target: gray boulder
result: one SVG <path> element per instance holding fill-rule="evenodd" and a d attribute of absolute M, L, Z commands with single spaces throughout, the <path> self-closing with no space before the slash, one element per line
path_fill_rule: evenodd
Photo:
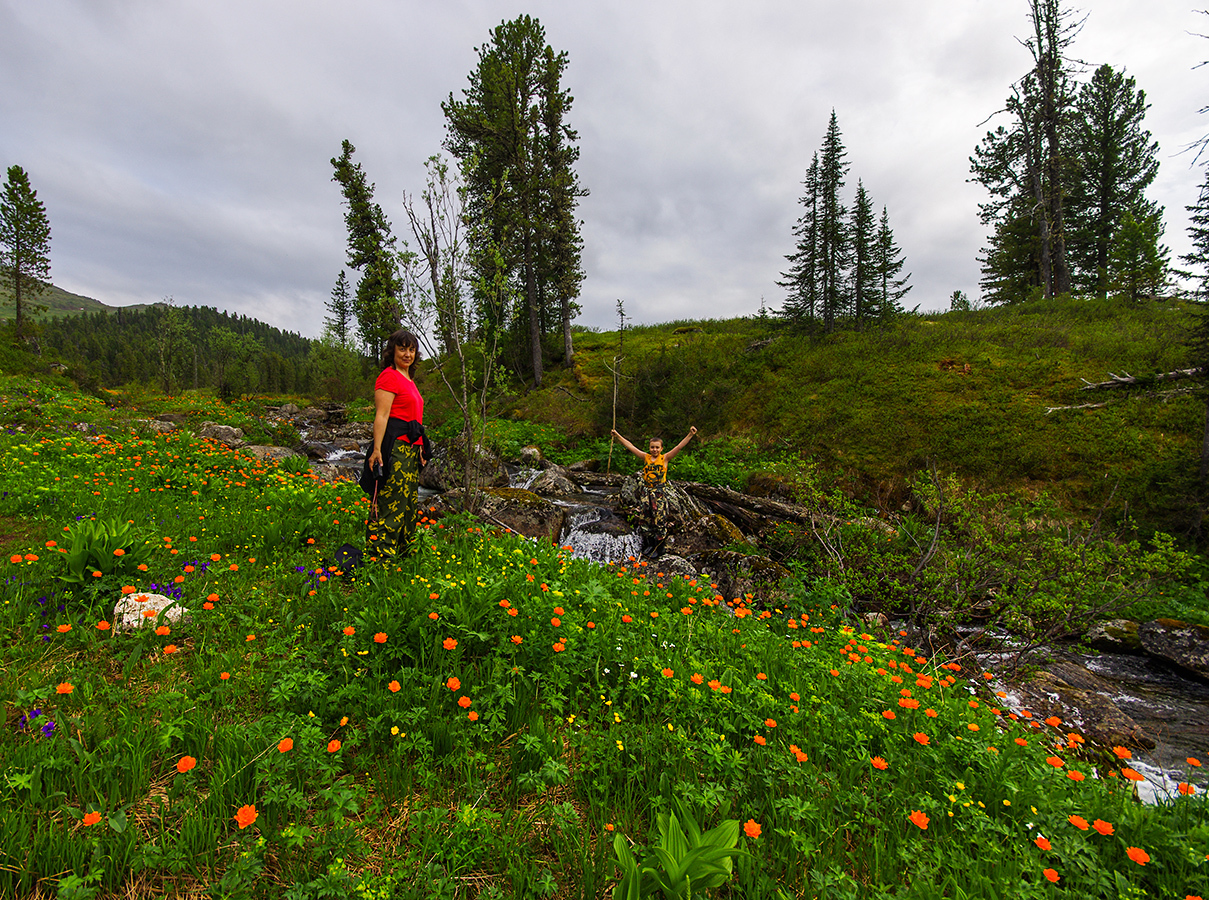
<path fill-rule="evenodd" d="M 1139 626 L 1137 622 L 1123 619 L 1116 619 L 1095 623 L 1087 632 L 1085 639 L 1087 645 L 1100 651 L 1136 655 L 1142 655 L 1145 651 L 1139 636 Z"/>
<path fill-rule="evenodd" d="M 204 422 L 199 433 L 200 437 L 217 441 L 233 449 L 238 449 L 246 444 L 243 430 L 236 427 L 209 422 Z"/>
<path fill-rule="evenodd" d="M 791 601 L 792 592 L 785 583 L 793 574 L 784 566 L 759 556 L 753 556 L 731 551 L 716 550 L 695 554 L 688 559 L 690 563 L 717 585 L 716 590 L 726 601 L 743 599 L 756 600 L 762 607 L 777 608 Z"/>
<path fill-rule="evenodd" d="M 478 491 L 474 513 L 489 523 L 529 537 L 547 539 L 555 543 L 563 529 L 566 514 L 563 508 L 527 490 L 502 487 L 487 487 Z M 466 508 L 466 500 L 461 489 L 446 491 L 441 497 L 441 506 L 445 509 L 454 511 Z"/>
<path fill-rule="evenodd" d="M 542 472 L 533 480 L 528 489 L 534 493 L 544 496 L 567 496 L 579 492 L 579 487 L 566 475 L 566 471 L 558 467 L 552 467 Z"/>
<path fill-rule="evenodd" d="M 465 471 L 469 468 L 473 482 L 480 487 L 505 487 L 509 482 L 509 475 L 502 461 L 494 452 L 480 444 L 476 444 L 472 452 L 468 453 L 463 438 L 458 438 L 438 448 L 429 462 L 421 471 L 419 483 L 422 487 L 441 492 L 462 488 Z"/>
<path fill-rule="evenodd" d="M 1142 645 L 1148 653 L 1200 678 L 1209 680 L 1209 627 L 1168 619 L 1159 619 L 1144 623 L 1138 627 L 1138 636 Z"/>
<path fill-rule="evenodd" d="M 241 453 L 246 453 L 261 461 L 278 461 L 293 457 L 304 457 L 304 455 L 288 448 L 278 446 L 256 445 L 246 445 L 239 448 Z"/>

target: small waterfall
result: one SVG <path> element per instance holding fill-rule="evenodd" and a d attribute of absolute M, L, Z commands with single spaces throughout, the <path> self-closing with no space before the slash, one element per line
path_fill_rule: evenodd
<path fill-rule="evenodd" d="M 525 467 L 518 470 L 510 474 L 508 487 L 517 489 L 528 490 L 542 470 L 538 468 L 531 468 Z"/>
<path fill-rule="evenodd" d="M 601 563 L 610 563 L 639 557 L 642 548 L 641 537 L 635 532 L 620 528 L 619 523 L 612 511 L 597 505 L 580 508 L 569 514 L 562 534 L 559 539 L 560 544 L 571 547 L 573 556 Z"/>

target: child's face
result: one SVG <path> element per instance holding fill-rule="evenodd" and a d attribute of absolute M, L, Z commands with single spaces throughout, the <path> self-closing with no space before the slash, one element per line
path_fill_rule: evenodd
<path fill-rule="evenodd" d="M 656 456 L 662 454 L 663 450 L 662 440 L 651 440 L 649 444 L 649 455 Z"/>

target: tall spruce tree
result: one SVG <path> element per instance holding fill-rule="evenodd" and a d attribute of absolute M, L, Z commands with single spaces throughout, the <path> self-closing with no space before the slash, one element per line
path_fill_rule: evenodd
<path fill-rule="evenodd" d="M 845 206 L 841 203 L 840 192 L 850 167 L 840 133 L 836 114 L 833 109 L 820 153 L 819 184 L 818 270 L 820 285 L 820 310 L 825 334 L 834 330 L 838 319 L 846 313 L 848 308 L 845 273 L 851 256 Z"/>
<path fill-rule="evenodd" d="M 1196 285 L 1196 294 L 1198 299 L 1203 302 L 1209 301 L 1209 168 L 1206 168 L 1206 175 L 1201 185 L 1196 203 L 1186 207 L 1189 217 L 1188 233 L 1192 241 L 1192 250 L 1187 254 L 1180 256 L 1180 260 L 1198 270 L 1190 273 Z"/>
<path fill-rule="evenodd" d="M 877 316 L 878 279 L 876 265 L 876 254 L 877 224 L 875 220 L 872 203 L 862 181 L 859 180 L 853 206 L 850 226 L 851 230 L 851 260 L 850 291 L 853 322 L 857 330 L 863 329 L 865 323 Z"/>
<path fill-rule="evenodd" d="M 1067 140 L 1075 93 L 1067 52 L 1083 21 L 1074 21 L 1058 0 L 1029 0 L 1030 37 L 1022 41 L 1033 57 L 1034 67 L 1014 84 L 1003 111 L 1011 117 L 1011 125 L 988 132 L 970 160 L 973 180 L 985 186 L 992 200 L 980 205 L 980 219 L 993 230 L 982 256 L 983 286 L 987 302 L 1015 302 L 1030 297 L 1034 283 L 1046 298 L 1068 293 L 1072 289 L 1066 230 L 1066 193 L 1073 164 Z"/>
<path fill-rule="evenodd" d="M 884 324 L 903 312 L 902 300 L 914 286 L 908 284 L 910 273 L 904 276 L 901 273 L 906 261 L 890 227 L 887 209 L 884 205 L 880 218 L 873 249 L 873 273 L 875 280 L 876 316 L 880 323 Z"/>
<path fill-rule="evenodd" d="M 360 164 L 351 160 L 356 148 L 347 140 L 343 140 L 341 157 L 330 160 L 334 169 L 333 180 L 340 184 L 346 208 L 345 219 L 348 232 L 347 259 L 348 266 L 361 272 L 354 299 L 354 309 L 358 325 L 358 335 L 365 350 L 371 357 L 377 357 L 388 336 L 398 329 L 401 317 L 400 296 L 402 285 L 398 270 L 391 226 L 380 205 L 373 201 L 374 185 L 368 181 Z"/>
<path fill-rule="evenodd" d="M 803 183 L 804 192 L 799 201 L 805 210 L 794 225 L 795 251 L 785 257 L 790 263 L 789 271 L 783 273 L 778 285 L 787 289 L 788 295 L 780 311 L 780 316 L 792 327 L 801 328 L 813 323 L 818 309 L 820 294 L 818 281 L 819 259 L 819 154 L 815 152 Z"/>
<path fill-rule="evenodd" d="M 339 346 L 346 349 L 350 347 L 350 332 L 355 320 L 354 306 L 345 271 L 341 270 L 326 306 L 329 314 L 324 320 L 325 329 L 330 333 Z"/>
<path fill-rule="evenodd" d="M 1132 302 L 1161 296 L 1167 284 L 1169 251 L 1160 241 L 1163 232 L 1162 209 L 1155 208 L 1138 216 L 1128 210 L 1123 214 L 1115 233 L 1109 256 L 1107 287 Z"/>
<path fill-rule="evenodd" d="M 1148 105 L 1144 91 L 1136 88 L 1135 80 L 1105 64 L 1097 68 L 1090 81 L 1081 86 L 1069 132 L 1070 154 L 1079 166 L 1069 185 L 1068 214 L 1068 247 L 1076 285 L 1104 297 L 1109 287 L 1109 257 L 1116 230 L 1126 212 L 1132 215 L 1136 223 L 1144 220 L 1153 212 L 1144 195 L 1158 173 L 1157 144 L 1142 124 Z"/>
<path fill-rule="evenodd" d="M 479 60 L 460 101 L 452 95 L 442 104 L 447 126 L 446 149 L 461 162 L 469 215 L 486 224 L 489 240 L 479 244 L 488 248 L 479 260 L 480 282 L 498 284 L 501 262 L 509 279 L 517 281 L 525 302 L 515 310 L 490 309 L 491 301 L 509 292 L 493 290 L 479 300 L 488 304 L 488 318 L 500 324 L 507 318 L 524 344 L 535 385 L 540 386 L 543 375 L 542 334 L 556 321 L 563 327 L 565 345 L 582 275 L 576 204 L 583 192 L 574 174 L 576 134 L 564 121 L 573 99 L 559 84 L 569 58 L 565 52 L 555 53 L 545 41 L 545 31 L 537 20 L 525 14 L 492 30 L 490 43 L 478 48 Z"/>
<path fill-rule="evenodd" d="M 26 173 L 19 165 L 9 166 L 0 203 L 0 285 L 6 287 L 15 306 L 14 323 L 18 338 L 26 331 L 26 306 L 49 287 L 50 267 L 49 253 L 50 227 L 44 204 L 38 199 Z"/>

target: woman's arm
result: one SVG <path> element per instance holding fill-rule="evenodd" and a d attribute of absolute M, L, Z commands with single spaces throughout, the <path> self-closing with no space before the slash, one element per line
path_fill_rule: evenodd
<path fill-rule="evenodd" d="M 675 456 L 688 444 L 691 439 L 697 432 L 696 426 L 691 426 L 688 434 L 674 447 L 670 450 L 664 453 L 665 460 L 669 461 Z"/>
<path fill-rule="evenodd" d="M 640 450 L 617 431 L 616 429 L 612 429 L 611 434 L 627 449 L 636 456 L 645 458 L 646 454 Z"/>
<path fill-rule="evenodd" d="M 371 471 L 382 464 L 381 446 L 386 430 L 391 408 L 395 397 L 394 393 L 381 389 L 375 389 L 375 415 L 373 431 L 373 448 L 368 460 L 369 467 Z"/>

